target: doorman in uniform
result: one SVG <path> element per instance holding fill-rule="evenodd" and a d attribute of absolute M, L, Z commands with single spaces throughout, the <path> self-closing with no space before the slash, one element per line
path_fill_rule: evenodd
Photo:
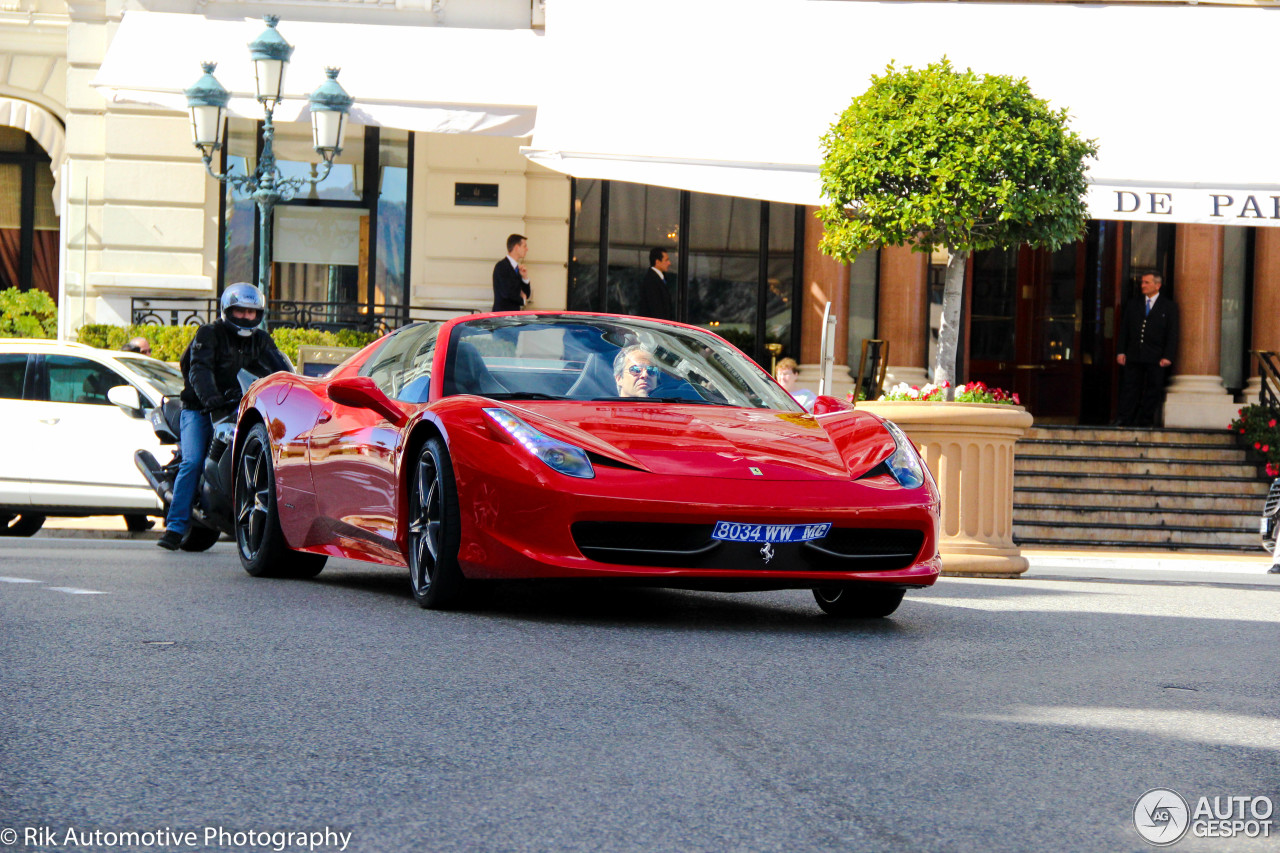
<path fill-rule="evenodd" d="M 1160 295 L 1162 276 L 1149 273 L 1141 277 L 1142 299 L 1131 299 L 1125 308 L 1117 342 L 1117 361 L 1121 368 L 1118 426 L 1156 426 L 1156 417 L 1163 398 L 1166 374 L 1175 359 L 1178 336 L 1178 317 L 1176 305 L 1167 297 Z"/>

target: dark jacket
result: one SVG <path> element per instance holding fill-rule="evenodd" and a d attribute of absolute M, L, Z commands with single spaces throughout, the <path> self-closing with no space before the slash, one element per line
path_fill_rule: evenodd
<path fill-rule="evenodd" d="M 495 265 L 492 276 L 494 296 L 492 311 L 512 311 L 521 310 L 523 306 L 522 294 L 527 298 L 531 293 L 531 285 L 523 281 L 519 273 L 512 265 L 508 258 L 504 257 Z"/>
<path fill-rule="evenodd" d="M 221 320 L 201 326 L 192 342 L 182 356 L 180 363 L 185 385 L 181 398 L 185 410 L 208 411 L 236 404 L 241 393 L 237 375 L 242 368 L 259 377 L 290 368 L 287 361 L 267 332 L 256 328 L 250 336 L 240 336 L 229 322 Z"/>
<path fill-rule="evenodd" d="M 1138 363 L 1158 363 L 1162 358 L 1174 363 L 1178 341 L 1178 314 L 1176 306 L 1168 297 L 1161 294 L 1156 300 L 1149 315 L 1145 311 L 1145 297 L 1140 296 L 1130 299 L 1124 310 L 1117 343 L 1117 352 L 1125 355 L 1127 361 Z"/>
<path fill-rule="evenodd" d="M 672 321 L 675 317 L 669 290 L 664 277 L 651 267 L 647 272 L 641 286 L 639 303 L 637 314 L 641 316 Z"/>

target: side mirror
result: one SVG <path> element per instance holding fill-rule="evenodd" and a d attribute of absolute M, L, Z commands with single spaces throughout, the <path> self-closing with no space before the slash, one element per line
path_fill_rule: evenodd
<path fill-rule="evenodd" d="M 119 385 L 109 389 L 106 396 L 109 401 L 123 410 L 132 418 L 143 418 L 143 406 L 139 392 L 134 387 L 127 385 Z"/>
<path fill-rule="evenodd" d="M 820 415 L 852 410 L 854 407 L 847 402 L 838 398 L 828 395 L 820 395 L 816 397 L 812 412 L 815 415 Z"/>
<path fill-rule="evenodd" d="M 399 406 L 382 392 L 371 378 L 357 376 L 334 380 L 328 387 L 328 397 L 334 402 L 340 405 L 371 410 L 381 415 L 397 427 L 403 426 L 408 417 Z"/>

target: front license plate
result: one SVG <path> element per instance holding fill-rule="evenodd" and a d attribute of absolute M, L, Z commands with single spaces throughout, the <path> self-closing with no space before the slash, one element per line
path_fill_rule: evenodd
<path fill-rule="evenodd" d="M 724 541 L 775 543 L 800 542 L 820 539 L 826 536 L 832 527 L 831 523 L 801 524 L 751 524 L 720 521 L 716 523 L 711 538 Z"/>
<path fill-rule="evenodd" d="M 1268 529 L 1268 519 L 1264 517 L 1260 521 L 1260 535 L 1266 536 Z"/>

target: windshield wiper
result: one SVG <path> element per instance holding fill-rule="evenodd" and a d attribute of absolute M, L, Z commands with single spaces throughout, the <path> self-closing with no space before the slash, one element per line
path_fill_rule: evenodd
<path fill-rule="evenodd" d="M 512 391 L 510 392 L 504 392 L 485 394 L 482 396 L 497 400 L 512 400 L 516 399 L 535 400 L 553 400 L 557 401 L 571 399 L 567 397 L 547 394 L 539 392 L 528 392 Z"/>
<path fill-rule="evenodd" d="M 652 396 L 647 398 L 648 400 L 665 403 L 679 403 L 717 405 L 722 405 L 712 401 L 698 397 L 693 398 L 685 397 L 654 397 Z"/>
<path fill-rule="evenodd" d="M 723 405 L 729 405 L 725 403 L 719 403 L 699 398 L 675 397 L 657 397 L 653 396 L 645 397 L 602 396 L 593 398 L 591 402 L 623 402 L 652 403 L 681 404 L 685 403 L 692 404 Z"/>

